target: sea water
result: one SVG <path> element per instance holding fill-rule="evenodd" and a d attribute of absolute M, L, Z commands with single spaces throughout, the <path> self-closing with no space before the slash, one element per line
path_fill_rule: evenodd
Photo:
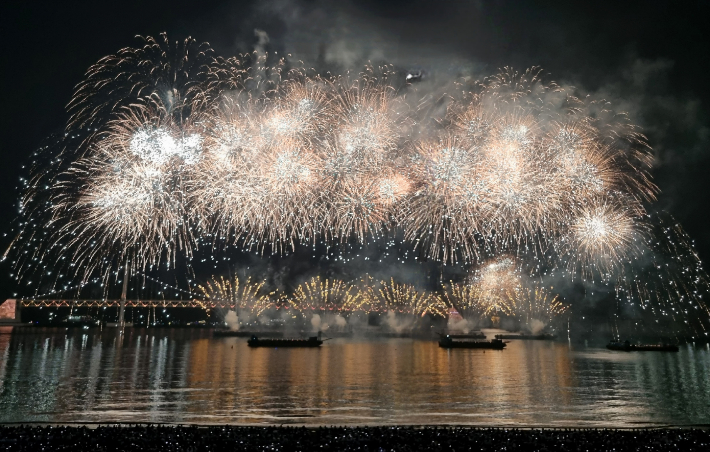
<path fill-rule="evenodd" d="M 326 425 L 445 424 L 499 426 L 584 426 L 626 427 L 710 424 L 710 347 L 683 345 L 678 353 L 654 352 L 613 352 L 602 347 L 558 341 L 511 341 L 505 350 L 440 349 L 436 341 L 357 337 L 328 340 L 319 348 L 248 348 L 244 337 L 212 338 L 209 329 L 126 329 L 122 335 L 115 329 L 74 330 L 30 328 L 0 330 L 0 422 L 85 423 L 128 423 Z"/>

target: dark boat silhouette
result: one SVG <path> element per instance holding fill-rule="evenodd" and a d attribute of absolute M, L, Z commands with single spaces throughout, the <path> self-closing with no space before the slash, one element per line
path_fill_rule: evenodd
<path fill-rule="evenodd" d="M 494 338 L 504 340 L 502 339 L 509 340 L 515 339 L 522 340 L 552 340 L 556 339 L 557 335 L 546 333 L 542 333 L 544 334 L 539 334 L 535 335 L 531 334 L 496 334 Z"/>
<path fill-rule="evenodd" d="M 68 328 L 82 328 L 86 329 L 100 326 L 100 321 L 90 316 L 86 315 L 69 315 L 57 325 Z"/>
<path fill-rule="evenodd" d="M 239 330 L 235 331 L 224 329 L 216 329 L 212 332 L 213 337 L 251 337 L 255 336 L 259 337 L 278 338 L 283 337 L 283 333 L 279 331 L 264 331 L 260 332 L 248 331 L 243 331 Z"/>
<path fill-rule="evenodd" d="M 318 347 L 323 344 L 323 340 L 320 339 L 320 335 L 311 337 L 304 339 L 270 338 L 260 338 L 254 335 L 247 341 L 249 347 Z"/>
<path fill-rule="evenodd" d="M 617 351 L 655 351 L 678 352 L 679 350 L 678 346 L 670 344 L 632 344 L 628 341 L 621 342 L 617 341 L 611 341 L 606 347 L 607 349 Z"/>
<path fill-rule="evenodd" d="M 506 343 L 499 339 L 495 339 L 488 341 L 455 341 L 449 334 L 439 340 L 439 346 L 443 348 L 459 348 L 482 349 L 488 349 L 501 350 L 506 347 Z"/>

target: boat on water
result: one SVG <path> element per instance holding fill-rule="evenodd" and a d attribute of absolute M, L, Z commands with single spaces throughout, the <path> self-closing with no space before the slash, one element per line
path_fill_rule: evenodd
<path fill-rule="evenodd" d="M 499 339 L 495 339 L 488 341 L 471 341 L 469 340 L 455 341 L 449 334 L 439 340 L 439 346 L 443 348 L 459 348 L 482 349 L 488 349 L 501 350 L 506 347 L 506 343 Z"/>
<path fill-rule="evenodd" d="M 670 344 L 632 344 L 628 341 L 621 342 L 617 341 L 611 341 L 606 347 L 607 349 L 617 351 L 655 351 L 678 352 L 679 350 L 678 346 Z"/>
<path fill-rule="evenodd" d="M 323 344 L 323 340 L 321 339 L 320 335 L 307 338 L 291 338 L 293 339 L 285 338 L 260 338 L 254 334 L 247 342 L 249 347 L 273 347 L 277 348 L 282 347 L 318 347 Z"/>
<path fill-rule="evenodd" d="M 507 340 L 511 340 L 515 339 L 520 340 L 554 340 L 558 337 L 556 335 L 548 333 L 541 334 L 534 335 L 530 334 L 499 334 L 495 335 L 495 339 Z"/>
<path fill-rule="evenodd" d="M 235 331 L 224 329 L 216 329 L 212 332 L 213 337 L 251 337 L 255 336 L 265 338 L 283 338 L 283 333 L 278 331 L 265 331 L 259 332 L 241 331 L 239 330 Z"/>
<path fill-rule="evenodd" d="M 82 328 L 86 329 L 100 326 L 100 321 L 90 316 L 86 315 L 69 315 L 60 322 L 59 326 L 67 328 Z"/>

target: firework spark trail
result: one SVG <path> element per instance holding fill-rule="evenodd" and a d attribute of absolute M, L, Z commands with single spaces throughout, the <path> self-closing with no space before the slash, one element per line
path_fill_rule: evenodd
<path fill-rule="evenodd" d="M 684 324 L 695 337 L 708 337 L 710 333 L 710 308 L 705 297 L 710 291 L 710 280 L 696 251 L 690 238 L 672 216 L 665 214 L 655 214 L 648 217 L 648 221 L 652 229 L 646 240 L 646 251 L 642 265 L 634 266 L 627 271 L 628 277 L 617 286 L 617 298 L 622 304 L 620 311 L 631 310 L 637 317 L 649 313 L 654 321 L 650 327 L 660 335 L 668 337 L 685 334 L 674 329 L 677 324 Z"/>
<path fill-rule="evenodd" d="M 520 73 L 507 68 L 490 77 L 460 85 L 462 93 L 453 93 L 443 116 L 413 90 L 394 90 L 395 70 L 369 67 L 357 76 L 321 76 L 258 52 L 225 59 L 191 39 L 176 43 L 164 36 L 143 38 L 144 47 L 123 49 L 91 66 L 68 106 L 70 117 L 60 153 L 25 182 L 20 231 L 11 247 L 19 256 L 13 261 L 18 274 L 30 274 L 34 267 L 57 285 L 60 272 L 46 272 L 47 267 L 59 266 L 63 274 L 87 281 L 99 274 L 105 280 L 129 259 L 139 271 L 166 261 L 175 267 L 176 255 L 191 256 L 201 239 L 209 238 L 215 247 L 240 243 L 244 249 L 280 254 L 319 240 L 331 247 L 354 239 L 361 244 L 398 232 L 424 257 L 451 264 L 474 264 L 473 278 L 480 277 L 485 310 L 508 310 L 502 296 L 486 288 L 481 266 L 490 259 L 506 255 L 534 261 L 537 268 L 562 269 L 571 277 L 608 282 L 626 281 L 624 273 L 652 247 L 653 238 L 645 207 L 658 192 L 648 173 L 653 158 L 645 138 L 629 120 L 601 100 L 578 100 L 570 90 L 546 81 L 537 67 Z M 671 275 L 680 287 L 683 272 Z"/>

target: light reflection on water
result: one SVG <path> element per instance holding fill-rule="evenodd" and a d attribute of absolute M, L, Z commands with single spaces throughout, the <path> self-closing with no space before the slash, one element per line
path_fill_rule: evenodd
<path fill-rule="evenodd" d="M 710 424 L 710 348 L 684 346 L 679 353 L 623 353 L 599 348 L 571 347 L 565 342 L 511 341 L 505 351 L 441 350 L 435 342 L 404 339 L 333 339 L 318 349 L 248 349 L 245 338 L 211 338 L 208 330 L 128 329 L 122 341 L 115 331 L 68 331 L 54 329 L 16 330 L 11 335 L 7 328 L 0 330 L 0 422 L 128 422 L 316 424 L 438 424 L 580 426 L 621 426 Z"/>

